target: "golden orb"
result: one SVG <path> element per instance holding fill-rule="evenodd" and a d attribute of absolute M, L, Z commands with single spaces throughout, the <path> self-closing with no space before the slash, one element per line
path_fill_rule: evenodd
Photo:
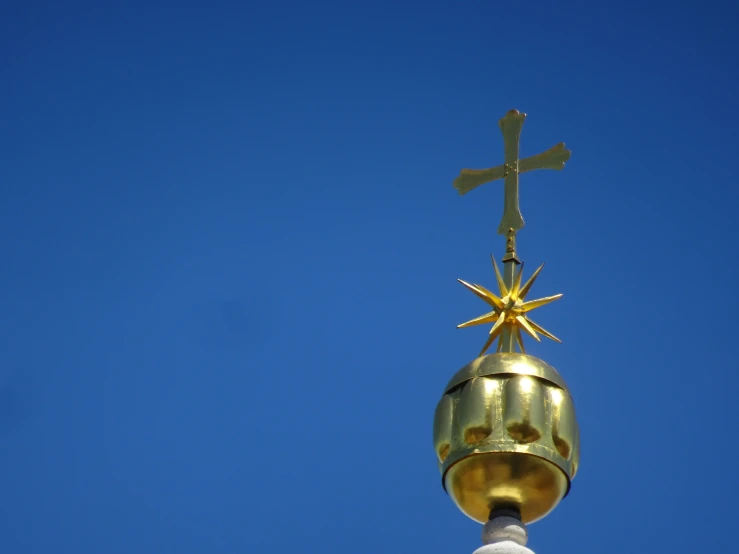
<path fill-rule="evenodd" d="M 460 370 L 449 382 L 435 412 L 434 429 L 434 444 L 445 490 L 463 513 L 481 523 L 486 523 L 492 510 L 510 508 L 519 512 L 524 523 L 536 521 L 551 512 L 566 494 L 576 473 L 579 460 L 579 431 L 571 396 L 564 381 L 554 368 L 536 357 L 521 353 L 503 352 L 479 357 Z"/>

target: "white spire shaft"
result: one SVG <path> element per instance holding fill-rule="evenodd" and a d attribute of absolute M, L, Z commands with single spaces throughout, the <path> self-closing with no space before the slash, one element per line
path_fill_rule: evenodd
<path fill-rule="evenodd" d="M 482 539 L 484 546 L 476 550 L 473 554 L 534 554 L 532 550 L 525 547 L 528 537 L 526 526 L 518 518 L 507 516 L 498 516 L 487 522 L 483 528 Z"/>

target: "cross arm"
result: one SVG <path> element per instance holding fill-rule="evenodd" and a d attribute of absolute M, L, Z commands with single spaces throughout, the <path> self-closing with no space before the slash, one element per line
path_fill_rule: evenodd
<path fill-rule="evenodd" d="M 518 161 L 518 174 L 537 169 L 550 169 L 561 170 L 569 159 L 571 155 L 571 151 L 565 148 L 565 143 L 560 143 L 546 151 L 539 154 L 522 159 Z M 483 184 L 505 177 L 505 166 L 501 165 L 492 168 L 484 169 L 463 169 L 453 183 L 454 188 L 462 195 Z"/>
<path fill-rule="evenodd" d="M 571 151 L 565 148 L 565 144 L 561 142 L 548 150 L 537 155 L 532 156 L 519 160 L 518 169 L 518 174 L 535 169 L 551 169 L 560 170 L 564 167 L 565 163 L 571 157 Z"/>
<path fill-rule="evenodd" d="M 471 190 L 481 185 L 494 180 L 503 178 L 505 175 L 503 165 L 492 168 L 476 170 L 477 169 L 465 169 L 461 170 L 460 175 L 454 180 L 453 185 L 460 195 L 464 195 Z"/>

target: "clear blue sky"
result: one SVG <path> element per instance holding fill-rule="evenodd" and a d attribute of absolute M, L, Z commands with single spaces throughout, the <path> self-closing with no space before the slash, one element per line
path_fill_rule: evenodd
<path fill-rule="evenodd" d="M 735 2 L 152 2 L 6 2 L 0 10 L 0 546 L 2 554 L 345 552 L 469 553 L 480 545 L 479 526 L 458 512 L 441 488 L 431 440 L 433 410 L 450 375 L 477 355 L 485 329 L 456 330 L 455 325 L 481 313 L 482 304 L 455 281 L 495 283 L 488 256 L 504 250 L 496 229 L 503 207 L 499 182 L 460 198 L 450 185 L 461 167 L 487 167 L 503 161 L 498 119 L 511 107 L 529 113 L 522 135 L 522 155 L 531 155 L 564 140 L 574 153 L 565 171 L 527 173 L 521 180 L 521 207 L 528 224 L 519 236 L 519 252 L 530 268 L 548 262 L 534 290 L 542 295 L 564 292 L 564 299 L 541 310 L 537 320 L 565 341 L 531 346 L 530 352 L 555 365 L 571 387 L 582 428 L 582 464 L 571 494 L 549 518 L 532 526 L 530 545 L 538 554 L 733 551 L 737 493 L 737 240 L 739 109 L 739 9 Z M 687 528 L 703 518 L 716 522 L 707 534 Z"/>

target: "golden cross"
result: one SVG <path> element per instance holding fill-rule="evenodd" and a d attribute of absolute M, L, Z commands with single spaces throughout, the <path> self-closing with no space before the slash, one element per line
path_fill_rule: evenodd
<path fill-rule="evenodd" d="M 565 148 L 564 143 L 560 143 L 540 154 L 519 160 L 519 142 L 521 130 L 526 116 L 514 109 L 509 111 L 499 122 L 504 140 L 504 164 L 493 168 L 479 170 L 463 169 L 453 184 L 460 194 L 465 194 L 480 185 L 502 178 L 504 179 L 504 210 L 502 219 L 498 229 L 498 234 L 508 235 L 511 241 L 517 231 L 524 227 L 524 221 L 519 208 L 518 185 L 518 175 L 524 172 L 537 169 L 563 169 L 565 162 L 571 157 L 571 152 Z"/>

